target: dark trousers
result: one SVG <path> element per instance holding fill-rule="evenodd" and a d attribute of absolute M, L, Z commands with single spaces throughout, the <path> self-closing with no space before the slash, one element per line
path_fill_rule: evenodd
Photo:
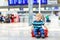
<path fill-rule="evenodd" d="M 37 28 L 34 28 L 34 35 L 38 35 L 38 32 L 40 32 L 40 36 L 43 36 L 44 34 L 44 29 L 41 27 Z"/>

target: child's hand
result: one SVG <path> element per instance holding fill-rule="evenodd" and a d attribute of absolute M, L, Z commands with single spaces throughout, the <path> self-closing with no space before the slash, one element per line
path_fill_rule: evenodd
<path fill-rule="evenodd" d="M 47 29 L 43 26 L 42 27 L 43 29 Z"/>
<path fill-rule="evenodd" d="M 48 29 L 45 25 L 41 27 L 44 29 Z"/>

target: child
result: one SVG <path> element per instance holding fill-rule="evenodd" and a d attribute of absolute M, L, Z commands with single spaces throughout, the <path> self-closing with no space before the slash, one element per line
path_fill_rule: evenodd
<path fill-rule="evenodd" d="M 41 27 L 44 26 L 44 22 L 42 20 L 42 14 L 38 13 L 37 15 L 36 13 L 36 20 L 33 22 L 34 32 L 35 37 L 42 36 L 40 37 L 44 38 L 44 29 Z M 38 35 L 38 30 L 40 33 L 40 35 Z"/>

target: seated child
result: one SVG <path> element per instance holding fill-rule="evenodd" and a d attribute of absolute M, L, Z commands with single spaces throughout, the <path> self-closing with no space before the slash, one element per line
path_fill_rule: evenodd
<path fill-rule="evenodd" d="M 44 22 L 42 20 L 42 14 L 38 13 L 36 15 L 36 20 L 33 22 L 34 34 L 36 38 L 38 35 L 38 30 L 40 33 L 40 35 L 43 39 L 44 37 L 44 29 L 41 27 L 44 26 Z"/>

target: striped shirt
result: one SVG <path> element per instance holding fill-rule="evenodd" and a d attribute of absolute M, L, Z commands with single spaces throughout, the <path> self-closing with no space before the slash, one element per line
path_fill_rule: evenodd
<path fill-rule="evenodd" d="M 38 27 L 42 27 L 43 24 L 44 26 L 44 22 L 42 21 L 34 21 L 33 24 L 34 28 Z"/>

